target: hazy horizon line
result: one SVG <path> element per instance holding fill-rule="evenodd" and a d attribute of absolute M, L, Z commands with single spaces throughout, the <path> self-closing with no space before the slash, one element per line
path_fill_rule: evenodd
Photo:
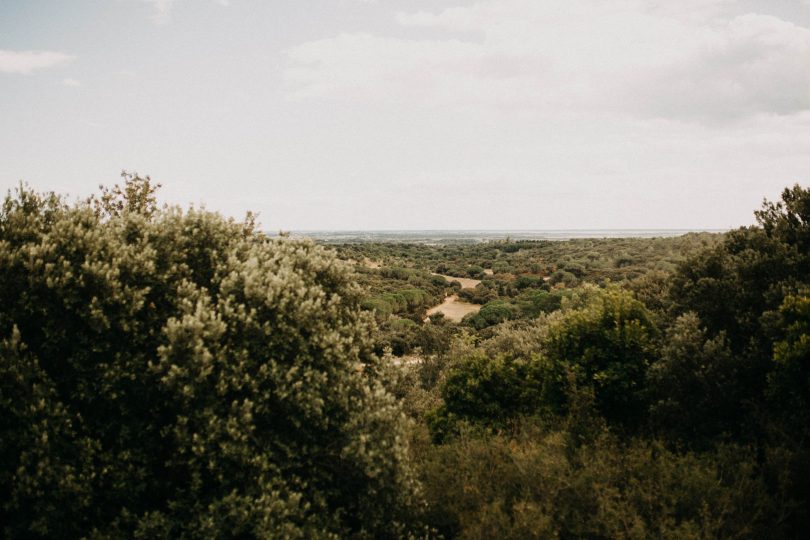
<path fill-rule="evenodd" d="M 658 231 L 681 232 L 726 232 L 736 227 L 721 228 L 711 227 L 652 227 L 648 228 L 640 227 L 623 228 L 619 227 L 573 228 L 539 228 L 535 229 L 497 228 L 410 228 L 341 228 L 293 229 L 284 229 L 282 226 L 281 231 L 293 233 L 307 233 L 340 232 L 344 233 L 357 232 L 410 232 L 414 233 L 425 232 L 521 232 L 525 233 L 544 232 L 576 232 L 607 231 L 618 232 L 623 231 L 654 232 Z"/>

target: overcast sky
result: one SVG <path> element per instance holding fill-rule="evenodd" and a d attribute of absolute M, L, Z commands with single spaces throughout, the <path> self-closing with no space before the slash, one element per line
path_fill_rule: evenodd
<path fill-rule="evenodd" d="M 147 174 L 163 184 L 162 201 L 199 204 L 238 218 L 253 209 L 266 229 L 411 229 L 726 228 L 750 223 L 764 196 L 774 200 L 787 184 L 810 185 L 810 2 L 802 0 L 271 0 L 1 0 L 0 5 L 0 187 L 4 192 L 24 180 L 38 189 L 85 196 L 117 180 L 121 169 Z"/>

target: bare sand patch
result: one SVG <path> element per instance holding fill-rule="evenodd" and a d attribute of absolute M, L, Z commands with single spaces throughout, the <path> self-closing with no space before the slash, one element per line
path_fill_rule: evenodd
<path fill-rule="evenodd" d="M 424 359 L 416 355 L 405 355 L 401 357 L 393 357 L 391 362 L 395 365 L 400 366 L 407 366 L 416 365 L 422 363 Z"/>
<path fill-rule="evenodd" d="M 484 269 L 484 274 L 489 275 L 494 275 L 494 273 L 492 269 Z"/>
<path fill-rule="evenodd" d="M 442 303 L 427 310 L 427 315 L 429 316 L 439 312 L 443 313 L 446 318 L 455 322 L 460 322 L 464 316 L 470 313 L 476 313 L 481 309 L 480 305 L 470 303 L 459 300 L 457 295 L 452 295 L 445 298 Z"/>
<path fill-rule="evenodd" d="M 438 275 L 445 278 L 449 282 L 453 281 L 457 281 L 461 284 L 462 288 L 475 288 L 482 281 L 475 279 L 451 276 L 433 273 L 433 275 Z"/>

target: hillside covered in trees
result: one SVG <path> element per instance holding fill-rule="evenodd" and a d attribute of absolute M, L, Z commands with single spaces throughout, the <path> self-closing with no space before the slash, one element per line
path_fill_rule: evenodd
<path fill-rule="evenodd" d="M 331 246 L 261 233 L 251 216 L 240 222 L 210 212 L 158 205 L 151 180 L 126 174 L 123 183 L 79 203 L 21 186 L 0 207 L 0 527 L 7 538 L 800 538 L 810 529 L 810 216 L 810 189 L 795 185 L 755 212 L 757 224 L 720 234 L 690 234 L 675 238 L 550 241 L 498 241 L 461 245 L 368 243 Z M 451 296 L 476 308 L 458 322 L 429 310 Z"/>

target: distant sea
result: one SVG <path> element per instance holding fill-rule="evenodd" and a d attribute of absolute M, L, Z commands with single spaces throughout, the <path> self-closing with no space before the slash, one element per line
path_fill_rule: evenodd
<path fill-rule="evenodd" d="M 635 238 L 673 237 L 691 233 L 723 233 L 724 229 L 568 229 L 564 230 L 356 230 L 331 231 L 325 230 L 299 231 L 290 231 L 290 237 L 307 237 L 323 243 L 373 243 L 377 242 L 398 243 L 434 244 L 478 243 L 490 241 L 517 240 L 534 240 L 561 241 L 574 239 Z M 267 232 L 271 236 L 276 236 L 278 232 Z"/>

